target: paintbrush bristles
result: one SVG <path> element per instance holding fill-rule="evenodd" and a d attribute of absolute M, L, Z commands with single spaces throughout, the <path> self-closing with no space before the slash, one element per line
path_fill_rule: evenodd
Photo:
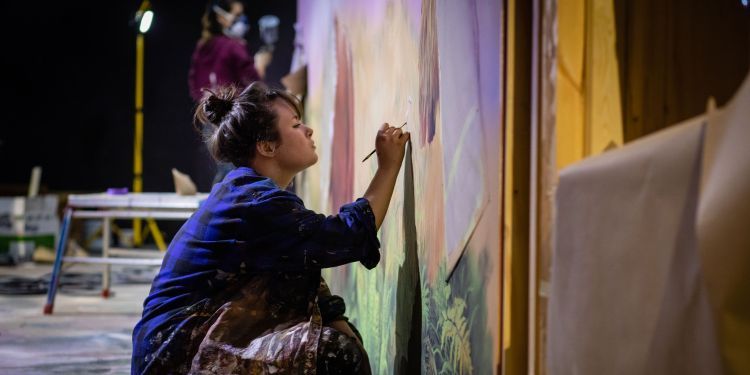
<path fill-rule="evenodd" d="M 370 158 L 376 151 L 377 150 L 373 150 L 361 161 L 364 162 Z M 402 128 L 408 123 L 406 122 L 405 121 L 402 125 L 397 128 L 397 129 L 401 129 Z"/>

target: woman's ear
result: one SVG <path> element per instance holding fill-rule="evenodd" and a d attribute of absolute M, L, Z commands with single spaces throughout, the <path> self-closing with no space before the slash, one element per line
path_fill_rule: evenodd
<path fill-rule="evenodd" d="M 265 157 L 271 158 L 275 156 L 276 144 L 275 142 L 265 141 L 260 141 L 256 143 L 256 153 Z"/>

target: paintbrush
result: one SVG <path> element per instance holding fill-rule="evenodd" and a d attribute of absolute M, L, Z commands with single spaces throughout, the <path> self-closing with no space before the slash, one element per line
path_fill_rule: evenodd
<path fill-rule="evenodd" d="M 372 156 L 376 151 L 377 150 L 373 150 L 361 161 L 364 162 Z M 404 127 L 407 123 L 408 122 L 404 122 L 402 125 L 397 128 L 398 129 L 400 129 Z"/>

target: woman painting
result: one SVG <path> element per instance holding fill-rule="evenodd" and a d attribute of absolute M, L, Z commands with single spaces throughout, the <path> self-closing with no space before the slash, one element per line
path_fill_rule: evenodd
<path fill-rule="evenodd" d="M 260 83 L 254 83 L 240 92 L 235 87 L 224 87 L 205 96 L 196 110 L 195 123 L 213 128 L 207 140 L 208 148 L 217 159 L 233 163 L 236 167 L 222 182 L 214 186 L 209 196 L 175 236 L 167 251 L 161 268 L 144 303 L 143 317 L 134 329 L 132 369 L 133 374 L 149 373 L 370 373 L 367 357 L 355 330 L 346 320 L 343 299 L 331 295 L 320 275 L 320 269 L 358 261 L 369 269 L 374 268 L 380 260 L 379 243 L 376 233 L 385 216 L 410 135 L 385 123 L 375 138 L 378 162 L 378 169 L 363 197 L 341 207 L 337 215 L 326 217 L 306 209 L 299 197 L 285 190 L 297 173 L 313 165 L 317 160 L 311 129 L 303 125 L 297 99 L 284 92 L 268 88 Z"/>

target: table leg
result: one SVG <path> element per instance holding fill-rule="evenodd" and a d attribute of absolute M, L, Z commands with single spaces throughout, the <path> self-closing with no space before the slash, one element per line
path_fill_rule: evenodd
<path fill-rule="evenodd" d="M 102 241 L 102 256 L 105 260 L 109 258 L 109 252 L 111 236 L 111 227 L 110 229 L 111 219 L 106 217 L 103 219 L 102 232 L 103 230 Z M 111 264 L 105 264 L 103 273 L 102 282 L 102 297 L 107 299 L 110 295 L 110 278 Z"/>
<path fill-rule="evenodd" d="M 44 307 L 43 312 L 45 315 L 49 315 L 53 313 L 54 300 L 55 298 L 60 276 L 62 272 L 62 259 L 64 256 L 67 243 L 67 239 L 69 232 L 70 223 L 72 219 L 73 210 L 68 207 L 65 211 L 60 234 L 59 241 L 57 245 L 56 256 L 48 290 L 47 302 Z"/>

